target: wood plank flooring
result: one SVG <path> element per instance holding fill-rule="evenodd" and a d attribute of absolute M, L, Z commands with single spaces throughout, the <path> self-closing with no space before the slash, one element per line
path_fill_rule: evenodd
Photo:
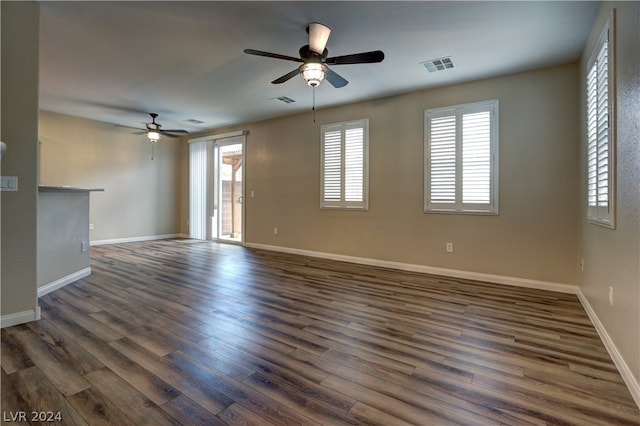
<path fill-rule="evenodd" d="M 167 240 L 94 247 L 91 254 L 92 275 L 40 298 L 43 320 L 2 330 L 1 376 L 3 424 L 31 424 L 32 411 L 57 414 L 61 424 L 158 425 L 172 424 L 195 425 L 503 425 L 546 424 L 579 425 L 640 424 L 640 413 L 577 298 L 572 295 L 460 280 L 190 240 Z M 7 416 L 26 411 L 27 422 L 7 422 Z"/>

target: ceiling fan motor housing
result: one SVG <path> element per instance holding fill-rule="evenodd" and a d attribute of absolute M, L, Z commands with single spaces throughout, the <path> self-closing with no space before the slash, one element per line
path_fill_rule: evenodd
<path fill-rule="evenodd" d="M 310 49 L 310 45 L 303 45 L 299 50 L 299 54 L 301 58 L 305 61 L 309 61 L 316 60 L 316 57 L 318 62 L 323 62 L 327 58 L 328 54 L 328 49 L 326 48 L 323 50 L 322 55 Z"/>
<path fill-rule="evenodd" d="M 155 120 L 158 116 L 158 114 L 156 113 L 149 113 L 149 114 L 152 118 L 152 123 L 147 123 L 147 129 L 151 131 L 159 131 L 160 127 L 160 125 L 155 122 Z"/>

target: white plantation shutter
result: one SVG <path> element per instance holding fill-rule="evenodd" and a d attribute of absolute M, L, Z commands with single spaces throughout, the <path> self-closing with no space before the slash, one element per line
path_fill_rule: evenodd
<path fill-rule="evenodd" d="M 475 213 L 497 214 L 498 210 L 497 158 L 498 144 L 497 114 L 498 101 L 490 101 L 471 104 L 428 110 L 425 115 L 425 212 Z"/>
<path fill-rule="evenodd" d="M 330 131 L 323 134 L 323 141 L 324 145 L 323 150 L 323 170 L 324 174 L 323 179 L 323 200 L 326 202 L 340 202 L 342 195 L 342 133 L 338 130 Z"/>
<path fill-rule="evenodd" d="M 356 128 L 349 128 L 345 129 L 344 168 L 344 197 L 346 202 L 362 202 L 364 199 L 364 127 L 358 127 Z"/>
<path fill-rule="evenodd" d="M 321 131 L 321 175 L 321 208 L 342 208 L 367 209 L 368 151 L 368 119 L 322 126 Z"/>
<path fill-rule="evenodd" d="M 612 103 L 613 91 L 610 77 L 613 64 L 609 57 L 610 43 L 609 36 L 609 25 L 607 24 L 597 44 L 588 64 L 586 87 L 587 93 L 587 192 L 588 218 L 593 222 L 607 226 L 613 227 L 613 205 L 614 161 L 613 136 Z"/>
<path fill-rule="evenodd" d="M 597 108 L 597 66 L 590 67 L 587 77 L 587 131 L 588 179 L 588 206 L 593 207 L 597 206 L 597 186 L 598 182 L 597 173 L 598 165 L 597 152 L 598 148 L 597 139 L 597 117 L 598 113 Z"/>
<path fill-rule="evenodd" d="M 429 195 L 431 203 L 440 204 L 450 204 L 455 203 L 456 195 L 456 119 L 454 114 L 453 116 L 435 117 L 431 120 L 431 137 L 430 152 L 431 166 L 430 168 L 431 190 Z"/>
<path fill-rule="evenodd" d="M 462 122 L 463 120 L 462 171 L 463 175 L 462 194 L 462 200 L 463 204 L 484 204 L 489 205 L 491 201 L 491 119 L 489 110 L 476 113 L 463 115 Z"/>

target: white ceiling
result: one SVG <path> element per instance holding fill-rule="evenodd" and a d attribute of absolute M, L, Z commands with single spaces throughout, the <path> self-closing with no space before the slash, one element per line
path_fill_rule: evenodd
<path fill-rule="evenodd" d="M 312 91 L 299 76 L 281 85 L 271 85 L 270 81 L 296 68 L 298 63 L 243 54 L 245 47 L 297 57 L 299 48 L 308 42 L 305 28 L 309 22 L 320 22 L 333 29 L 328 43 L 329 57 L 382 49 L 387 57 L 380 64 L 339 65 L 331 68 L 351 82 L 345 87 L 337 90 L 325 81 L 315 90 L 318 108 L 571 62 L 579 58 L 600 5 L 592 1 L 494 2 L 381 1 L 225 2 L 73 2 L 41 1 L 40 52 L 40 109 L 139 128 L 149 121 L 148 112 L 157 112 L 164 128 L 181 128 L 195 132 L 222 126 L 291 114 L 311 109 Z M 437 73 L 428 73 L 420 62 L 451 55 L 457 68 Z M 286 104 L 273 98 L 288 96 L 296 103 Z M 203 124 L 193 125 L 184 120 L 202 120 Z"/>

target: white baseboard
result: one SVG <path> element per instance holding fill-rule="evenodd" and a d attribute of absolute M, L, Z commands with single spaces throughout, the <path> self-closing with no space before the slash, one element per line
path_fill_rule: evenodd
<path fill-rule="evenodd" d="M 0 328 L 3 328 L 21 324 L 39 320 L 41 317 L 41 311 L 39 306 L 36 306 L 34 309 L 15 313 L 0 316 Z"/>
<path fill-rule="evenodd" d="M 286 247 L 251 243 L 244 243 L 245 247 L 249 247 L 266 250 L 283 252 L 321 258 L 354 263 L 395 269 L 451 277 L 481 281 L 514 286 L 546 290 L 565 293 L 576 294 L 578 288 L 574 285 L 535 280 L 513 277 L 457 270 L 413 264 L 336 254 L 298 249 Z"/>
<path fill-rule="evenodd" d="M 585 296 L 579 288 L 577 294 L 577 295 L 586 312 L 597 331 L 607 350 L 623 379 L 636 403 L 640 409 L 640 384 L 633 374 L 631 370 L 618 350 L 601 322 Z"/>
<path fill-rule="evenodd" d="M 74 273 L 68 275 L 57 280 L 39 287 L 37 292 L 39 298 L 51 292 L 67 285 L 91 274 L 91 269 L 92 268 L 88 267 Z"/>
<path fill-rule="evenodd" d="M 169 234 L 149 236 L 133 237 L 114 239 L 100 240 L 96 240 L 90 241 L 90 246 L 96 246 L 109 244 L 113 244 L 133 242 L 149 241 L 165 239 L 176 238 L 182 237 L 189 238 L 183 234 L 175 233 L 177 234 Z"/>

